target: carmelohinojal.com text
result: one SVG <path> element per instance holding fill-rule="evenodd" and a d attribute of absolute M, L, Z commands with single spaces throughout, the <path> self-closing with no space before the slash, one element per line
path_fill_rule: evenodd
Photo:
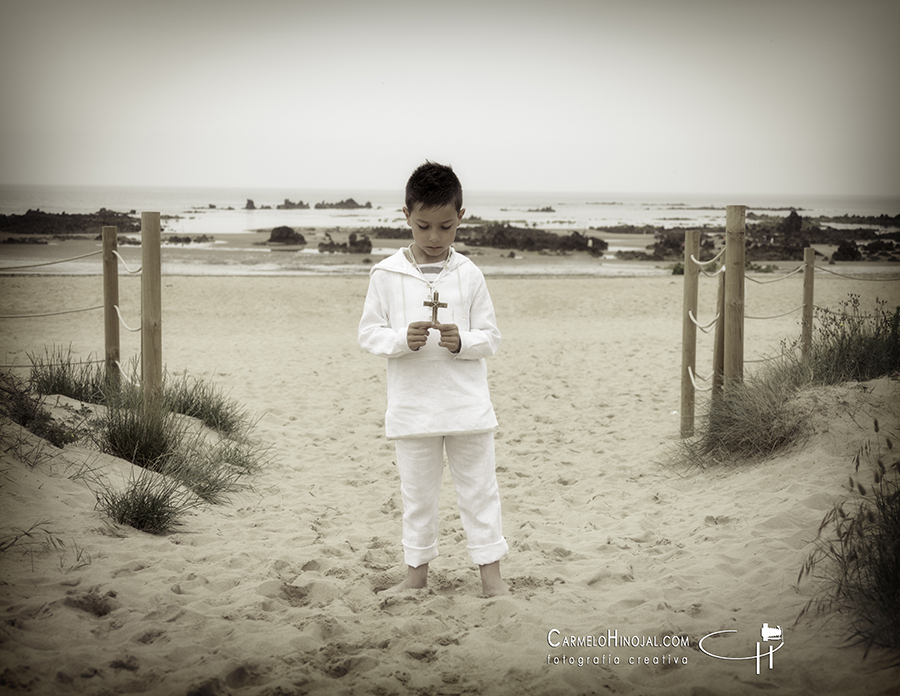
<path fill-rule="evenodd" d="M 643 649 L 676 648 L 690 648 L 690 639 L 685 636 L 656 636 L 620 635 L 617 629 L 607 631 L 606 635 L 563 636 L 558 629 L 551 629 L 547 636 L 548 645 L 556 651 L 562 648 L 639 648 Z M 556 652 L 547 656 L 548 665 L 592 666 L 625 664 L 634 666 L 641 665 L 654 665 L 658 666 L 675 665 L 687 665 L 688 657 L 669 653 L 649 655 L 645 654 L 635 654 L 621 655 L 609 653 L 586 655 Z"/>

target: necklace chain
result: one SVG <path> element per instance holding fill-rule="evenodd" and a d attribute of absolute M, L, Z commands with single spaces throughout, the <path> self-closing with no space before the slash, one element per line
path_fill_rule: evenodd
<path fill-rule="evenodd" d="M 434 281 L 428 281 L 421 269 L 411 245 L 410 244 L 409 251 L 413 263 L 428 286 L 433 296 L 435 285 L 441 280 L 449 262 L 450 253 L 449 249 L 441 267 L 441 270 L 437 277 Z"/>

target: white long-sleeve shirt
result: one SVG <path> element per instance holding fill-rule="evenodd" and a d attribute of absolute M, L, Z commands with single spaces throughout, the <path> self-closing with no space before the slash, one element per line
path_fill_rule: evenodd
<path fill-rule="evenodd" d="M 471 261 L 451 248 L 445 269 L 431 286 L 409 257 L 410 250 L 402 249 L 372 267 L 365 304 L 358 331 L 359 344 L 366 351 L 387 359 L 388 394 L 385 427 L 387 439 L 395 439 L 492 431 L 498 425 L 489 394 L 485 359 L 498 351 L 500 339 L 492 302 L 480 269 Z M 437 330 L 431 330 L 426 345 L 413 352 L 407 344 L 407 329 L 411 322 L 432 320 L 432 309 L 423 303 L 431 300 L 433 289 L 439 293 L 439 301 L 448 307 L 439 309 L 438 322 L 458 325 L 461 345 L 456 355 L 437 345 L 441 337 Z"/>

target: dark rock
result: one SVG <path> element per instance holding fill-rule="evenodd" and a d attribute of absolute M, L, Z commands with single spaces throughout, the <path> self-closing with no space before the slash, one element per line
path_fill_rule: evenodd
<path fill-rule="evenodd" d="M 862 255 L 856 242 L 852 241 L 842 241 L 838 246 L 832 257 L 832 260 L 837 261 L 858 261 L 862 260 Z"/>
<path fill-rule="evenodd" d="M 306 240 L 302 234 L 287 226 L 280 226 L 272 229 L 268 243 L 277 244 L 306 245 Z"/>
<path fill-rule="evenodd" d="M 375 239 L 411 239 L 411 231 L 410 227 L 398 228 L 376 227 L 368 230 L 368 231 Z"/>
<path fill-rule="evenodd" d="M 337 243 L 331 238 L 330 234 L 326 233 L 327 241 L 319 244 L 318 249 L 320 253 L 349 253 L 370 254 L 372 249 L 372 243 L 368 236 L 364 236 L 360 239 L 356 233 L 351 233 L 348 239 L 348 243 Z"/>
<path fill-rule="evenodd" d="M 214 237 L 205 235 L 200 235 L 192 239 L 190 236 L 172 236 L 166 237 L 164 241 L 171 244 L 180 244 L 184 245 L 194 243 L 200 244 L 201 243 L 206 243 L 214 241 Z"/>

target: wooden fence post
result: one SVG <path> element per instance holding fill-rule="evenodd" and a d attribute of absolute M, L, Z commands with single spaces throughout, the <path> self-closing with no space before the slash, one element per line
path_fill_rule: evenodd
<path fill-rule="evenodd" d="M 118 317 L 115 308 L 119 303 L 118 276 L 118 260 L 115 254 L 117 247 L 117 226 L 102 226 L 103 254 L 103 276 L 105 354 L 106 376 L 107 383 L 112 387 L 117 388 L 120 383 L 119 369 L 116 363 L 120 361 L 120 330 Z"/>
<path fill-rule="evenodd" d="M 729 205 L 726 209 L 726 244 L 725 257 L 726 261 L 725 284 L 724 372 L 725 388 L 743 381 L 744 298 L 745 248 L 745 225 L 746 205 Z"/>
<path fill-rule="evenodd" d="M 724 380 L 724 349 L 725 283 L 724 274 L 720 272 L 717 293 L 716 312 L 718 320 L 715 326 L 714 340 L 712 391 L 711 399 L 715 400 L 721 396 Z"/>
<path fill-rule="evenodd" d="M 141 276 L 141 324 L 142 328 L 141 343 L 142 348 L 141 357 L 143 400 L 145 409 L 162 396 L 161 302 L 161 239 L 160 212 L 141 212 L 142 271 Z"/>
<path fill-rule="evenodd" d="M 682 349 L 681 430 L 681 438 L 691 437 L 694 433 L 695 403 L 695 389 L 690 372 L 696 373 L 696 336 L 697 326 L 691 318 L 691 314 L 696 320 L 698 307 L 699 266 L 693 259 L 699 259 L 700 230 L 687 230 L 685 234 L 684 263 L 684 285 Z"/>
<path fill-rule="evenodd" d="M 805 266 L 804 273 L 802 325 L 801 336 L 801 353 L 804 358 L 808 356 L 811 347 L 813 322 L 814 296 L 815 251 L 812 247 L 804 248 L 804 262 Z"/>

